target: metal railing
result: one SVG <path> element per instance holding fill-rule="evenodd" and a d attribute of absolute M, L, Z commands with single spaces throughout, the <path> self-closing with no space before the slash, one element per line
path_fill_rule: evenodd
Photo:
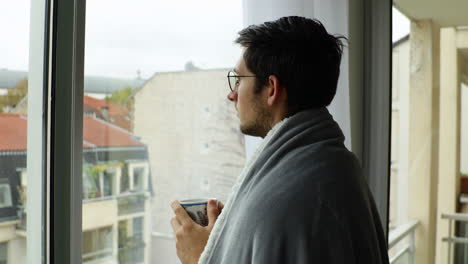
<path fill-rule="evenodd" d="M 407 243 L 395 254 L 390 259 L 390 264 L 394 264 L 401 260 L 403 256 L 407 255 L 408 259 L 407 263 L 411 264 L 414 262 L 415 242 L 415 231 L 419 223 L 418 221 L 415 220 L 408 222 L 399 226 L 394 230 L 390 232 L 389 237 L 389 250 L 395 247 L 398 243 L 407 238 Z"/>
<path fill-rule="evenodd" d="M 85 263 L 95 263 L 96 261 L 104 259 L 112 256 L 113 251 L 112 248 L 108 248 L 106 249 L 98 250 L 93 252 L 87 253 L 82 255 L 82 262 Z"/>
<path fill-rule="evenodd" d="M 140 193 L 128 193 L 130 194 L 121 195 L 117 198 L 118 200 L 118 213 L 119 217 L 120 215 L 136 213 L 144 212 L 145 208 L 145 202 L 147 198 L 147 197 L 146 193 L 142 192 L 138 192 Z"/>
<path fill-rule="evenodd" d="M 145 245 L 146 244 L 142 243 L 141 244 L 129 247 L 120 248 L 118 252 L 118 254 L 119 264 L 127 264 L 142 263 L 144 262 L 145 252 Z"/>
<path fill-rule="evenodd" d="M 443 237 L 442 240 L 443 241 L 448 243 L 448 262 L 446 263 L 453 263 L 452 245 L 455 244 L 468 244 L 468 238 L 464 237 L 462 237 L 452 236 L 453 225 L 455 221 L 456 222 L 468 223 L 468 214 L 462 213 L 443 213 L 441 216 L 442 219 L 446 219 L 449 220 L 449 224 L 448 237 Z"/>

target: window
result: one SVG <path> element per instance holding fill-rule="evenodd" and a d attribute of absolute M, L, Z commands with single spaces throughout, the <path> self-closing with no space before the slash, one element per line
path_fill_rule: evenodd
<path fill-rule="evenodd" d="M 137 167 L 133 169 L 133 189 L 136 190 L 143 190 L 144 188 L 144 176 L 145 168 L 139 167 Z"/>
<path fill-rule="evenodd" d="M 19 264 L 26 264 L 26 256 L 39 259 L 45 250 L 42 245 L 45 241 L 40 230 L 45 226 L 42 220 L 47 212 L 43 207 L 45 194 L 43 187 L 44 177 L 42 168 L 43 162 L 44 129 L 46 125 L 43 114 L 46 112 L 44 108 L 45 97 L 44 76 L 45 69 L 44 60 L 44 36 L 47 13 L 45 1 L 0 1 L 0 34 L 5 41 L 0 41 L 0 171 L 0 236 L 3 240 L 0 244 L 0 264 L 12 263 Z M 26 211 L 26 179 L 27 175 L 33 191 L 28 201 L 31 210 Z M 25 226 L 29 218 L 29 225 Z"/>
<path fill-rule="evenodd" d="M 173 235 L 169 220 L 173 213 L 169 206 L 171 200 L 202 196 L 213 197 L 225 201 L 245 161 L 244 137 L 239 130 L 234 105 L 225 98 L 229 90 L 226 74 L 235 64 L 243 49 L 232 43 L 238 31 L 242 29 L 242 1 L 195 2 L 188 0 L 159 3 L 149 0 L 134 2 L 103 0 L 99 1 L 87 1 L 86 17 L 85 83 L 83 104 L 86 112 L 95 114 L 83 116 L 83 133 L 87 152 L 91 153 L 85 162 L 104 164 L 111 161 L 122 164 L 121 171 L 116 173 L 112 179 L 102 181 L 103 195 L 108 195 L 110 186 L 115 186 L 118 209 L 116 215 L 104 216 L 119 227 L 119 260 L 123 263 L 138 263 L 138 259 L 150 264 L 149 260 L 142 258 L 148 254 L 152 264 L 177 263 L 175 249 L 167 237 Z M 124 238 L 128 235 L 132 239 L 137 239 L 139 244 L 128 244 Z M 93 212 L 84 207 L 83 218 Z M 142 245 L 141 241 L 149 241 L 151 246 Z M 167 252 L 164 257 L 155 252 Z M 83 187 L 88 188 L 89 183 L 83 182 Z M 112 206 L 103 202 L 102 207 Z M 152 236 L 154 232 L 162 235 Z M 177 18 L 170 14 L 179 14 Z"/>
<path fill-rule="evenodd" d="M 0 243 L 0 264 L 8 264 L 8 243 L 7 243 L 3 242 L 5 243 Z"/>
<path fill-rule="evenodd" d="M 83 232 L 83 236 L 82 243 L 83 243 L 82 250 L 83 254 L 82 255 L 83 263 L 91 262 L 95 263 L 95 260 L 108 258 L 108 257 L 112 256 L 113 240 L 113 236 L 112 227 L 105 227 L 94 230 L 88 231 Z"/>
<path fill-rule="evenodd" d="M 0 208 L 8 207 L 12 206 L 12 203 L 10 185 L 8 184 L 0 184 Z"/>
<path fill-rule="evenodd" d="M 135 237 L 135 239 L 139 241 L 143 241 L 143 234 L 144 230 L 143 225 L 143 217 L 137 217 L 133 219 L 133 237 Z"/>
<path fill-rule="evenodd" d="M 126 163 L 122 171 L 120 179 L 120 193 L 124 193 L 130 190 L 130 185 L 128 169 L 128 165 Z"/>
<path fill-rule="evenodd" d="M 103 165 L 88 165 L 84 166 L 83 173 L 83 199 L 91 199 L 103 197 L 109 197 L 115 195 L 115 180 L 117 172 L 116 169 L 107 169 L 103 168 Z"/>
<path fill-rule="evenodd" d="M 108 171 L 104 171 L 102 175 L 103 187 L 103 195 L 106 196 L 112 196 L 114 193 L 114 175 L 116 174 Z"/>
<path fill-rule="evenodd" d="M 146 246 L 143 239 L 144 237 L 144 232 L 143 225 L 144 217 L 136 217 L 136 218 L 119 221 L 119 235 L 118 233 L 119 241 L 118 243 L 119 247 L 119 252 L 118 256 L 119 260 L 119 263 L 148 263 L 143 261 L 146 259 L 144 258 Z"/>

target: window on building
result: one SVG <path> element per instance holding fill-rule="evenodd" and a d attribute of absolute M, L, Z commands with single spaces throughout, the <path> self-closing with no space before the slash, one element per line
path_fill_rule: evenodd
<path fill-rule="evenodd" d="M 122 170 L 121 172 L 120 183 L 120 193 L 124 193 L 130 190 L 130 183 L 128 169 L 128 165 L 126 164 Z"/>
<path fill-rule="evenodd" d="M 104 259 L 112 256 L 113 240 L 113 236 L 112 227 L 105 227 L 97 229 L 83 232 L 82 243 L 82 257 L 83 263 L 97 263 L 96 260 L 100 259 Z"/>
<path fill-rule="evenodd" d="M 107 196 L 112 196 L 114 193 L 114 182 L 115 172 L 105 171 L 102 174 L 103 188 L 102 192 L 104 197 Z"/>
<path fill-rule="evenodd" d="M 4 242 L 5 243 L 0 243 L 0 264 L 7 264 L 8 262 L 8 243 Z"/>
<path fill-rule="evenodd" d="M 145 168 L 141 167 L 137 167 L 133 169 L 133 189 L 136 190 L 144 190 L 144 178 Z"/>
<path fill-rule="evenodd" d="M 115 185 L 116 169 L 104 170 L 100 170 L 95 168 L 99 166 L 90 165 L 85 167 L 83 171 L 83 199 L 92 199 L 96 198 L 113 196 L 115 193 Z"/>
<path fill-rule="evenodd" d="M 144 233 L 143 219 L 145 218 L 141 217 L 137 217 L 133 219 L 133 237 L 138 241 L 143 241 L 143 231 Z"/>
<path fill-rule="evenodd" d="M 84 166 L 83 171 L 83 199 L 91 199 L 98 198 L 102 196 L 100 179 L 99 172 L 97 172 L 91 167 L 93 166 Z"/>
<path fill-rule="evenodd" d="M 11 207 L 12 205 L 12 201 L 10 185 L 7 183 L 1 183 L 0 186 L 0 208 Z"/>

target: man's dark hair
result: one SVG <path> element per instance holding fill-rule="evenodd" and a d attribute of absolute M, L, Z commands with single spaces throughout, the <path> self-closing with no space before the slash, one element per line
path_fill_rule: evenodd
<path fill-rule="evenodd" d="M 294 16 L 280 18 L 275 21 L 265 23 L 258 25 L 252 25 L 240 31 L 238 37 L 235 42 L 246 48 L 244 58 L 246 65 L 257 77 L 255 91 L 258 92 L 267 84 L 269 75 L 275 75 L 279 81 L 286 89 L 288 97 L 288 115 L 310 108 L 316 108 L 329 105 L 335 95 L 340 71 L 340 65 L 343 48 L 343 41 L 346 37 L 330 35 L 318 20 Z"/>

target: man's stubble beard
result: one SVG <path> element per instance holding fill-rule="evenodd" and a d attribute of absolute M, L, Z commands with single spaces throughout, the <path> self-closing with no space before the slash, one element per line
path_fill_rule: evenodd
<path fill-rule="evenodd" d="M 254 97 L 251 102 L 252 108 L 256 114 L 256 118 L 251 121 L 240 125 L 240 129 L 243 134 L 253 136 L 260 137 L 264 138 L 269 131 L 271 130 L 273 121 L 273 117 L 271 113 L 260 103 L 258 97 Z"/>

